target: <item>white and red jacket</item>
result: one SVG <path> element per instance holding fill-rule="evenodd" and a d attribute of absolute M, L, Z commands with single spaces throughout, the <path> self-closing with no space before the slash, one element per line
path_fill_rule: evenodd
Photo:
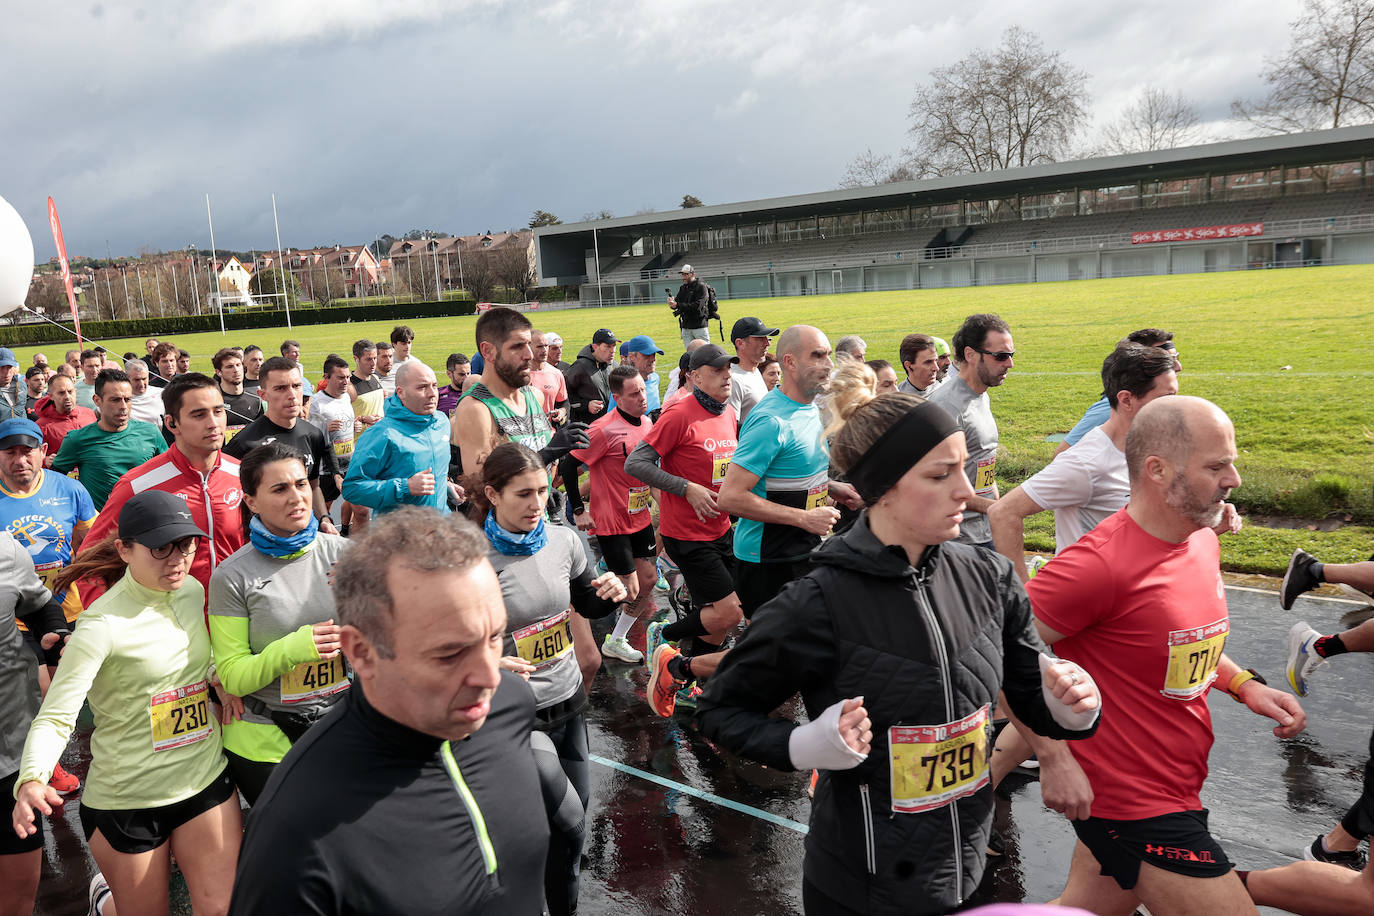
<path fill-rule="evenodd" d="M 190 572 L 205 588 L 207 596 L 210 577 L 216 565 L 244 545 L 245 541 L 239 507 L 242 497 L 238 460 L 221 452 L 214 468 L 205 474 L 193 468 L 174 442 L 165 452 L 126 472 L 116 484 L 86 537 L 84 545 L 96 545 L 117 531 L 119 513 L 129 499 L 142 492 L 156 490 L 171 493 L 184 499 L 196 525 L 209 535 L 213 550 L 197 549 Z M 97 584 L 86 580 L 81 587 L 82 602 L 87 606 L 105 590 Z"/>

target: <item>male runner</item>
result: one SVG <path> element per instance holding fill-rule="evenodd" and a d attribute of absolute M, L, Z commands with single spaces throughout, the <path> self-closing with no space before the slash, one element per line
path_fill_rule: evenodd
<path fill-rule="evenodd" d="M 625 474 L 625 459 L 654 426 L 647 414 L 644 382 L 637 368 L 621 365 L 611 371 L 609 383 L 616 407 L 589 427 L 589 446 L 571 452 L 559 462 L 575 524 L 580 530 L 595 535 L 608 569 L 620 578 L 628 591 L 628 603 L 622 607 L 613 631 L 605 636 L 601 649 L 602 654 L 629 663 L 642 663 L 644 655 L 630 645 L 626 637 L 636 620 L 654 614 L 653 588 L 658 578 L 654 559 L 657 553 L 652 518 L 650 488 Z M 587 465 L 591 484 L 591 510 L 583 504 L 577 483 L 579 463 Z"/>
<path fill-rule="evenodd" d="M 295 340 L 289 339 L 282 342 L 279 349 L 280 355 L 298 364 L 299 364 L 301 355 L 301 347 L 299 342 Z"/>
<path fill-rule="evenodd" d="M 1104 714 L 1096 735 L 1071 746 L 1034 737 L 1031 742 L 1041 760 L 1041 780 L 1067 780 L 1077 798 L 1064 809 L 1078 837 L 1066 889 L 1057 902 L 1099 913 L 1131 913 L 1141 902 L 1156 916 L 1255 913 L 1253 906 L 1225 853 L 1209 831 L 1200 795 L 1213 738 L 1208 692 L 1217 685 L 1255 712 L 1276 720 L 1275 735 L 1290 738 L 1305 727 L 1305 715 L 1293 696 L 1269 687 L 1223 654 L 1229 626 L 1214 526 L 1222 520 L 1226 495 L 1240 483 L 1233 426 L 1221 409 L 1200 398 L 1179 396 L 1158 398 L 1138 412 L 1125 441 L 1131 491 L 1129 504 L 1063 551 L 1031 580 L 1027 587 L 1041 635 L 1059 656 L 1086 667 L 1101 689 Z"/>
<path fill-rule="evenodd" d="M 562 360 L 563 338 L 556 333 L 550 332 L 545 335 L 549 350 L 547 363 L 561 372 L 566 372 L 570 365 Z"/>
<path fill-rule="evenodd" d="M 222 395 L 215 380 L 201 373 L 188 373 L 174 378 L 162 392 L 166 410 L 164 425 L 174 438 L 169 450 L 126 472 L 117 482 L 88 535 L 89 544 L 98 544 L 116 531 L 119 512 L 132 496 L 153 488 L 184 498 L 192 523 L 209 535 L 210 544 L 195 551 L 190 572 L 208 592 L 209 579 L 215 565 L 245 544 L 240 506 L 239 460 L 221 451 L 226 423 Z M 83 586 L 83 599 L 88 605 L 97 595 Z"/>
<path fill-rule="evenodd" d="M 1009 327 L 999 316 L 984 313 L 969 316 L 954 336 L 954 352 L 959 358 L 959 372 L 934 391 L 929 398 L 953 417 L 964 433 L 968 456 L 964 471 L 975 489 L 975 495 L 967 501 L 958 541 L 992 549 L 992 536 L 986 513 L 999 496 L 994 476 L 998 442 L 998 428 L 989 406 L 988 389 L 1002 384 L 1013 365 L 1014 349 Z"/>
<path fill-rule="evenodd" d="M 352 400 L 356 417 L 365 429 L 378 422 L 384 415 L 384 403 L 386 396 L 380 380 L 376 375 L 377 351 L 376 345 L 371 340 L 361 339 L 353 344 L 352 351 L 356 365 L 349 381 L 349 395 Z"/>
<path fill-rule="evenodd" d="M 771 337 L 779 335 L 779 329 L 766 326 L 756 317 L 747 316 L 739 319 L 732 326 L 731 339 L 737 355 L 737 361 L 730 366 L 730 390 L 728 402 L 742 423 L 756 404 L 769 392 L 758 368 L 767 352 Z"/>
<path fill-rule="evenodd" d="M 32 405 L 30 404 L 25 383 L 18 373 L 19 363 L 13 351 L 8 348 L 0 347 L 0 421 L 14 417 L 25 418 Z"/>
<path fill-rule="evenodd" d="M 229 913 L 233 916 L 268 913 L 503 914 L 537 916 L 542 911 L 549 824 L 531 744 L 535 700 L 524 680 L 499 668 L 506 619 L 500 586 L 486 556 L 489 545 L 479 529 L 462 519 L 406 507 L 375 520 L 365 537 L 339 560 L 333 579 L 343 650 L 354 672 L 353 686 L 326 719 L 308 731 L 280 765 L 254 809 L 243 844 Z M 403 366 L 400 389 L 417 364 Z"/>
<path fill-rule="evenodd" d="M 313 493 L 313 510 L 323 532 L 334 534 L 338 533 L 329 515 L 320 479 L 324 474 L 332 478 L 336 489 L 342 480 L 333 449 L 325 435 L 318 427 L 300 418 L 303 387 L 302 374 L 298 363 L 286 357 L 275 357 L 262 364 L 260 393 L 266 404 L 265 412 L 247 426 L 223 447 L 224 452 L 240 461 L 256 446 L 273 442 L 282 442 L 301 454 Z"/>
<path fill-rule="evenodd" d="M 446 361 L 446 374 L 450 383 L 440 388 L 438 410 L 446 416 L 451 417 L 463 393 L 464 385 L 470 373 L 470 360 L 465 354 L 458 352 L 450 353 Z"/>
<path fill-rule="evenodd" d="M 348 362 L 336 354 L 330 354 L 323 363 L 324 388 L 316 392 L 312 398 L 309 420 L 323 432 L 331 447 L 339 473 L 345 475 L 355 447 L 355 440 L 362 430 L 362 425 L 356 418 L 348 392 L 350 374 Z M 323 478 L 320 484 L 327 508 L 341 495 L 332 478 Z M 350 535 L 353 511 L 351 504 L 345 502 L 341 508 L 340 533 Z"/>
<path fill-rule="evenodd" d="M 1156 398 L 1177 394 L 1178 386 L 1172 358 L 1162 351 L 1123 341 L 1103 362 L 1101 377 L 1112 410 L 1109 420 L 1086 436 L 1079 446 L 1058 458 L 993 504 L 987 513 L 996 550 L 1008 558 L 1023 583 L 1029 579 L 1024 556 L 1024 519 L 1047 509 L 1054 510 L 1057 554 L 1126 504 L 1131 491 L 1124 450 L 1128 429 L 1143 406 Z"/>
<path fill-rule="evenodd" d="M 564 375 L 562 371 L 548 362 L 549 345 L 545 333 L 532 329 L 531 338 L 532 360 L 530 370 L 530 384 L 541 393 L 545 412 L 554 426 L 561 424 L 567 413 L 568 392 Z"/>
<path fill-rule="evenodd" d="M 673 672 L 661 672 L 654 653 L 658 645 L 650 645 L 651 682 L 648 700 L 656 713 L 668 717 L 674 710 L 674 678 L 688 684 L 675 702 L 694 704 L 692 681 L 707 678 L 718 662 L 721 643 L 742 618 L 742 607 L 735 589 L 733 548 L 729 516 L 716 501 L 737 445 L 737 420 L 729 403 L 731 369 L 738 359 L 712 343 L 693 351 L 690 363 L 693 391 L 661 414 L 659 422 L 631 453 L 624 466 L 627 474 L 660 491 L 660 535 L 670 559 L 678 566 L 698 609 L 650 634 L 672 644 L 695 639 Z"/>
<path fill-rule="evenodd" d="M 388 336 L 393 348 L 394 364 L 394 369 L 398 369 L 411 359 L 411 353 L 414 337 L 413 331 L 406 325 L 396 325 Z"/>
<path fill-rule="evenodd" d="M 245 390 L 252 390 L 258 388 L 260 383 L 260 376 L 259 371 L 264 359 L 262 348 L 255 345 L 249 345 L 243 349 L 244 378 L 243 382 Z"/>
<path fill-rule="evenodd" d="M 184 374 L 190 371 L 191 359 L 191 354 L 187 350 L 179 348 L 177 360 L 177 375 Z"/>
<path fill-rule="evenodd" d="M 77 380 L 75 385 L 76 401 L 79 405 L 93 411 L 94 407 L 93 397 L 95 377 L 104 366 L 104 355 L 100 350 L 94 349 L 82 351 L 80 367 L 83 376 Z"/>
<path fill-rule="evenodd" d="M 244 384 L 244 362 L 239 352 L 233 348 L 221 348 L 212 358 L 212 364 L 219 381 L 220 389 L 225 401 L 226 415 L 226 442 L 261 415 L 263 409 L 258 390 L 246 391 Z"/>
<path fill-rule="evenodd" d="M 921 333 L 912 333 L 903 338 L 899 350 L 899 360 L 903 368 L 905 377 L 898 385 L 898 391 L 928 398 L 940 384 L 939 359 L 936 350 L 935 338 Z"/>
<path fill-rule="evenodd" d="M 380 383 L 384 393 L 383 412 L 385 412 L 385 399 L 391 397 L 396 393 L 397 381 L 397 374 L 394 359 L 394 347 L 389 341 L 379 340 L 376 344 L 377 359 L 376 366 L 376 377 Z"/>
<path fill-rule="evenodd" d="M 95 422 L 96 414 L 94 410 L 79 405 L 73 381 L 65 376 L 56 374 L 48 381 L 48 394 L 34 405 L 34 418 L 40 427 L 49 458 L 48 463 L 50 467 L 51 456 L 55 456 L 67 434 Z"/>
<path fill-rule="evenodd" d="M 646 414 L 652 417 L 657 417 L 662 409 L 659 390 L 660 384 L 659 377 L 655 371 L 657 357 L 663 355 L 663 351 L 659 349 L 653 339 L 647 335 L 636 335 L 624 344 L 629 364 L 637 370 L 645 384 L 646 402 Z M 615 403 L 614 395 L 611 400 Z"/>
<path fill-rule="evenodd" d="M 154 352 L 154 365 L 151 383 L 154 388 L 165 389 L 176 375 L 176 362 L 179 355 L 179 350 L 174 344 L 165 341 L 158 344 Z"/>
<path fill-rule="evenodd" d="M 62 475 L 76 469 L 96 509 L 102 509 L 119 478 L 129 470 L 166 451 L 167 445 L 157 426 L 132 418 L 132 386 L 126 373 L 116 369 L 104 369 L 97 375 L 95 401 L 100 414 L 97 422 L 69 433 L 51 462 L 52 469 Z"/>
<path fill-rule="evenodd" d="M 133 397 L 131 408 L 131 418 L 151 424 L 160 430 L 163 426 L 165 408 L 162 399 L 162 390 L 151 385 L 149 368 L 143 360 L 128 360 L 125 364 L 125 371 L 129 380 Z"/>
<path fill-rule="evenodd" d="M 0 422 L 0 528 L 9 532 L 29 553 L 39 576 L 50 589 L 52 580 L 80 548 L 96 517 L 96 509 L 83 485 L 68 476 L 43 470 L 46 449 L 38 426 L 28 419 L 12 418 Z M 62 604 L 67 621 L 75 620 L 82 609 L 82 595 L 73 587 L 52 596 Z"/>
<path fill-rule="evenodd" d="M 936 381 L 942 383 L 947 380 L 949 368 L 952 362 L 951 357 L 951 351 L 948 343 L 939 337 L 933 337 L 937 358 L 938 373 Z"/>
<path fill-rule="evenodd" d="M 833 365 L 829 341 L 818 328 L 797 324 L 783 332 L 777 342 L 778 357 L 783 368 L 782 381 L 760 401 L 740 427 L 739 442 L 716 500 L 721 511 L 741 518 L 734 534 L 735 587 L 745 618 L 777 594 L 784 585 L 811 570 L 809 556 L 841 515 L 830 503 L 829 457 L 816 398 L 828 388 Z M 857 493 L 838 481 L 833 484 L 858 503 Z"/>

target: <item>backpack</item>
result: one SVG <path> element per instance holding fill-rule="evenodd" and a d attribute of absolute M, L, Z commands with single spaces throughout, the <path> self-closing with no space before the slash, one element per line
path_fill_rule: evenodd
<path fill-rule="evenodd" d="M 713 319 L 717 321 L 719 334 L 722 342 L 724 341 L 722 320 L 718 310 L 718 301 L 716 292 L 713 286 L 703 283 L 706 288 L 706 326 L 709 327 L 709 321 Z"/>

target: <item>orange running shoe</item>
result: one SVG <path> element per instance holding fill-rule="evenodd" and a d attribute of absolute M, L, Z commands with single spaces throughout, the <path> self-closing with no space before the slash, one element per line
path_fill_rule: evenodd
<path fill-rule="evenodd" d="M 59 763 L 55 766 L 48 785 L 61 795 L 65 796 L 77 791 L 82 787 L 78 778 L 66 771 Z"/>
<path fill-rule="evenodd" d="M 669 718 L 674 714 L 676 703 L 676 692 L 682 685 L 673 677 L 668 668 L 669 662 L 681 653 L 676 647 L 668 643 L 660 643 L 652 655 L 650 666 L 650 674 L 647 692 L 647 699 L 654 712 L 661 717 Z"/>

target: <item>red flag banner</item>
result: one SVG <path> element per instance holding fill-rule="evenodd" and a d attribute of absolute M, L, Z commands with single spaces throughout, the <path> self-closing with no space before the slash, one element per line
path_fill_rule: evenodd
<path fill-rule="evenodd" d="M 1135 232 L 1131 234 L 1131 245 L 1174 242 L 1220 240 L 1263 235 L 1264 229 L 1264 222 L 1249 223 Z"/>
<path fill-rule="evenodd" d="M 63 236 L 57 211 L 53 197 L 48 197 L 48 208 L 49 220 L 60 262 L 61 274 L 65 287 L 75 330 L 77 336 L 78 346 L 83 346 L 80 328 L 78 309 L 75 300 L 73 282 Z"/>

